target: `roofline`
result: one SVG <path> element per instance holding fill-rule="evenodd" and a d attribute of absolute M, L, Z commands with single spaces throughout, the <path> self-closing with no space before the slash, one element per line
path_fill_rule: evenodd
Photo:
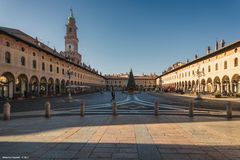
<path fill-rule="evenodd" d="M 218 55 L 222 54 L 222 53 L 234 48 L 235 48 L 235 47 L 240 45 L 240 40 L 239 40 L 237 41 L 236 41 L 222 48 L 217 50 L 218 51 L 211 52 L 211 53 L 196 59 L 192 61 L 181 66 L 167 72 L 157 77 L 156 79 L 166 75 L 170 73 L 174 72 L 178 70 L 193 64 L 197 63 L 206 59 L 211 58 Z"/>
<path fill-rule="evenodd" d="M 80 68 L 92 73 L 105 79 L 107 79 L 102 75 L 98 74 L 83 67 L 72 62 L 68 61 L 64 58 L 54 54 L 50 52 L 49 51 L 37 46 L 37 45 L 31 43 L 12 34 L 9 34 L 9 33 L 5 31 L 0 29 L 0 34 L 6 34 L 6 35 L 18 40 L 23 42 L 29 45 L 30 46 L 42 51 L 47 53 L 48 54 L 49 54 L 64 61 Z M 29 36 L 29 35 L 23 32 L 25 34 L 28 36 Z M 57 51 L 55 52 L 60 55 Z M 30 36 L 30 37 L 34 39 L 34 38 Z M 50 47 L 46 45 L 48 47 L 51 49 Z"/>

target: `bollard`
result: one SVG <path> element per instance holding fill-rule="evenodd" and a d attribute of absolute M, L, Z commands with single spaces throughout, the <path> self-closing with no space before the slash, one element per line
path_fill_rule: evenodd
<path fill-rule="evenodd" d="M 82 118 L 85 114 L 85 102 L 82 100 L 80 103 L 80 115 Z"/>
<path fill-rule="evenodd" d="M 195 101 L 191 100 L 189 106 L 189 117 L 193 117 L 194 115 L 194 102 Z"/>
<path fill-rule="evenodd" d="M 157 101 L 155 101 L 155 106 L 154 110 L 155 112 L 155 116 L 158 116 L 159 114 L 159 102 Z"/>
<path fill-rule="evenodd" d="M 6 120 L 10 120 L 10 118 L 11 106 L 8 102 L 4 103 L 3 108 L 3 119 Z"/>
<path fill-rule="evenodd" d="M 46 118 L 50 118 L 51 114 L 51 105 L 49 101 L 47 101 L 44 106 L 45 106 L 45 116 Z"/>
<path fill-rule="evenodd" d="M 112 104 L 112 115 L 115 116 L 117 115 L 117 106 L 115 100 Z"/>
<path fill-rule="evenodd" d="M 226 115 L 228 119 L 231 119 L 232 117 L 232 106 L 230 101 L 229 100 L 226 104 L 226 114 L 228 115 Z"/>

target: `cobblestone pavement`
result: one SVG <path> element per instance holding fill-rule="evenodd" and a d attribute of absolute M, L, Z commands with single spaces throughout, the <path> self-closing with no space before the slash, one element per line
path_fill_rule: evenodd
<path fill-rule="evenodd" d="M 226 160 L 240 159 L 240 119 L 229 120 L 219 117 L 207 117 L 203 116 L 191 118 L 184 116 L 171 116 L 163 115 L 159 116 L 143 115 L 123 115 L 114 117 L 106 115 L 105 116 L 95 115 L 93 116 L 86 116 L 81 118 L 78 116 L 59 116 L 48 119 L 42 118 L 25 118 L 8 121 L 0 121 L 0 157 L 3 158 L 19 157 L 33 159 L 85 159 L 94 160 L 122 159 L 159 160 L 163 159 L 170 160 Z"/>
<path fill-rule="evenodd" d="M 11 107 L 12 105 L 11 111 L 14 112 L 33 111 L 43 110 L 44 103 L 47 101 L 50 101 L 52 105 L 52 108 L 63 108 L 68 107 L 79 106 L 81 100 L 83 100 L 89 105 L 105 103 L 107 103 L 111 101 L 111 93 L 109 92 L 103 92 L 103 94 L 102 94 L 99 92 L 95 93 L 87 94 L 83 95 L 73 96 L 73 99 L 71 103 L 69 103 L 68 98 L 67 96 L 61 97 L 46 97 L 31 99 L 20 100 L 10 101 Z M 125 94 L 120 93 L 122 92 L 116 92 L 116 100 L 119 101 L 124 99 L 128 96 Z M 2 113 L 2 108 L 3 102 L 0 102 L 0 110 Z"/>
<path fill-rule="evenodd" d="M 133 95 L 129 95 L 117 92 L 118 97 L 115 101 L 117 105 L 117 114 L 122 115 L 153 115 L 154 113 L 155 102 L 158 100 L 160 103 L 159 110 L 160 114 L 177 115 L 188 115 L 189 105 L 182 102 L 186 99 L 180 100 L 174 100 L 175 97 L 165 98 L 162 96 L 159 98 L 158 96 L 154 96 L 147 92 L 145 93 L 138 93 Z M 86 101 L 85 112 L 86 115 L 112 115 L 112 103 L 109 99 L 109 92 L 105 92 L 104 94 L 97 93 L 89 95 L 84 95 L 76 97 L 69 102 L 67 99 L 62 98 L 54 98 L 51 101 L 51 112 L 53 116 L 80 115 L 80 101 L 82 100 Z M 42 117 L 44 114 L 44 105 L 45 99 L 37 101 L 33 105 L 27 103 L 27 99 L 26 101 L 19 102 L 19 104 L 13 103 L 11 104 L 13 108 L 13 112 L 10 116 L 14 119 L 17 118 L 38 117 Z M 194 111 L 194 115 L 203 115 L 226 116 L 226 110 L 211 109 L 198 108 L 198 104 Z M 234 110 L 233 115 L 235 117 L 240 117 L 240 112 Z M 31 110 L 24 111 L 25 107 Z M 1 120 L 3 118 L 1 114 L 0 116 Z M 20 111 L 16 112 L 16 110 L 24 110 Z M 176 103 L 180 103 L 177 106 Z M 33 109 L 32 111 L 31 106 Z"/>
<path fill-rule="evenodd" d="M 156 100 L 156 99 L 160 101 L 160 103 L 164 104 L 168 104 L 180 106 L 187 106 L 192 99 L 193 101 L 196 97 L 185 96 L 183 95 L 179 95 L 168 93 L 163 93 L 147 92 L 145 93 L 143 92 L 137 96 L 143 100 L 152 101 Z M 224 101 L 223 98 L 221 100 L 212 98 L 213 99 L 204 99 L 199 101 L 195 100 L 195 107 L 198 108 L 212 109 L 225 110 L 226 108 L 226 106 L 225 105 L 228 100 L 226 97 Z M 234 110 L 240 111 L 240 102 L 236 100 L 232 102 L 232 106 Z"/>

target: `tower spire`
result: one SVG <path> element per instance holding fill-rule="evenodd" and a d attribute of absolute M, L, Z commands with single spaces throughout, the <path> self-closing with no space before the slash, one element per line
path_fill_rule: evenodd
<path fill-rule="evenodd" d="M 73 13 L 73 11 L 71 7 L 70 9 L 70 17 L 74 18 Z"/>

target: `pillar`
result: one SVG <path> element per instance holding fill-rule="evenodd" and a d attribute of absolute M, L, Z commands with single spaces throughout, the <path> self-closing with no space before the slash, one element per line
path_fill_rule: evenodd
<path fill-rule="evenodd" d="M 44 104 L 45 110 L 45 116 L 46 118 L 50 118 L 51 114 L 51 105 L 49 101 L 48 101 Z"/>
<path fill-rule="evenodd" d="M 53 93 L 55 96 L 56 92 L 56 83 L 53 83 Z"/>
<path fill-rule="evenodd" d="M 3 109 L 3 119 L 6 120 L 10 120 L 11 106 L 7 101 L 5 104 L 4 102 Z"/>

